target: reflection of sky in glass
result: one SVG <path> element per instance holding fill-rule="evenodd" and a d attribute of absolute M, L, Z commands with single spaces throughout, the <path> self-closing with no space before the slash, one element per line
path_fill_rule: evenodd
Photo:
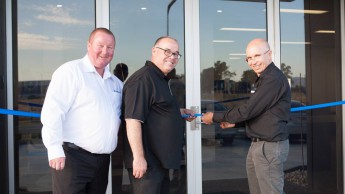
<path fill-rule="evenodd" d="M 150 60 L 151 52 L 154 43 L 158 37 L 167 35 L 167 6 L 170 1 L 166 0 L 146 0 L 142 1 L 126 0 L 118 0 L 114 1 L 110 1 L 110 28 L 117 38 L 116 52 L 111 67 L 112 70 L 118 62 L 126 63 L 129 67 L 129 73 L 130 75 L 136 70 L 143 66 L 146 60 Z M 183 10 L 183 1 L 179 0 L 174 3 L 170 10 L 169 19 L 169 35 L 177 39 L 180 47 L 180 53 L 184 55 L 184 33 Z M 179 60 L 179 64 L 176 66 L 177 74 L 184 74 L 184 56 Z M 146 8 L 144 10 L 140 8 Z"/>
<path fill-rule="evenodd" d="M 49 80 L 54 70 L 67 61 L 83 57 L 86 52 L 86 44 L 90 31 L 94 28 L 95 14 L 94 1 L 88 0 L 65 1 L 44 0 L 22 0 L 18 2 L 18 19 L 19 81 L 34 80 Z M 114 58 L 109 68 L 113 69 L 117 63 L 123 62 L 129 65 L 130 74 L 142 66 L 143 66 L 146 60 L 150 59 L 151 49 L 155 40 L 159 37 L 167 34 L 167 6 L 170 1 L 154 0 L 146 1 L 120 0 L 110 2 L 110 28 L 116 36 L 117 42 Z M 181 53 L 184 54 L 184 42 L 183 1 L 177 1 L 170 9 L 169 30 L 169 35 L 179 40 Z M 182 57 L 177 68 L 177 74 L 184 74 L 184 57 Z M 147 8 L 144 10 L 140 8 Z"/>
<path fill-rule="evenodd" d="M 305 27 L 304 19 L 305 15 L 301 14 L 287 13 L 282 12 L 280 17 L 281 21 L 281 43 L 282 41 L 281 48 L 281 63 L 285 63 L 286 65 L 291 66 L 292 77 L 297 77 L 301 74 L 302 77 L 305 77 L 305 54 L 306 44 L 285 44 L 284 42 L 297 42 L 301 43 L 305 42 Z M 280 2 L 281 9 L 293 9 L 304 10 L 304 0 L 297 0 L 290 2 Z"/>
<path fill-rule="evenodd" d="M 49 80 L 53 71 L 64 62 L 83 57 L 86 52 L 86 43 L 89 33 L 94 27 L 94 0 L 77 0 L 73 1 L 63 0 L 59 1 L 49 0 L 19 0 L 18 5 L 18 44 L 19 80 Z M 266 38 L 266 31 L 235 31 L 219 30 L 223 28 L 247 28 L 266 29 L 266 4 L 261 2 L 229 1 L 218 1 L 200 0 L 200 23 L 201 69 L 212 67 L 216 61 L 224 61 L 230 66 L 229 70 L 238 73 L 234 80 L 240 80 L 242 72 L 249 69 L 244 61 L 246 44 L 253 38 L 258 37 Z M 130 74 L 143 65 L 150 57 L 153 44 L 158 37 L 167 34 L 167 6 L 170 1 L 154 0 L 137 1 L 131 0 L 110 1 L 110 28 L 114 33 L 117 39 L 116 52 L 111 66 L 112 70 L 118 62 L 123 62 L 129 65 Z M 281 13 L 281 41 L 305 42 L 303 14 Z M 297 44 L 281 44 L 281 62 L 292 67 L 293 76 L 305 75 L 305 45 Z M 169 18 L 169 33 L 179 41 L 181 54 L 184 54 L 184 42 L 183 1 L 177 1 L 171 8 Z M 281 8 L 303 9 L 303 0 L 289 2 L 281 2 Z M 177 74 L 184 74 L 184 57 L 182 57 L 177 68 Z M 232 41 L 230 42 L 214 42 L 215 40 L 222 41 Z"/>
<path fill-rule="evenodd" d="M 90 32 L 94 27 L 94 1 L 90 0 L 73 0 L 75 1 L 63 0 L 58 1 L 52 0 L 18 0 L 18 57 L 19 81 L 34 80 L 50 80 L 53 71 L 63 63 L 73 59 L 82 58 L 86 52 L 86 43 Z"/>
<path fill-rule="evenodd" d="M 201 69 L 212 67 L 216 61 L 224 61 L 230 67 L 229 71 L 237 73 L 236 77 L 231 79 L 238 81 L 242 76 L 242 72 L 249 69 L 249 68 L 245 61 L 245 51 L 247 43 L 254 38 L 266 38 L 266 3 L 258 2 L 226 1 L 215 1 L 201 0 L 200 5 L 200 14 L 201 60 Z M 265 30 L 263 31 L 233 31 L 219 30 L 222 28 L 252 28 Z M 234 42 L 221 42 L 215 43 L 214 40 L 230 40 Z"/>

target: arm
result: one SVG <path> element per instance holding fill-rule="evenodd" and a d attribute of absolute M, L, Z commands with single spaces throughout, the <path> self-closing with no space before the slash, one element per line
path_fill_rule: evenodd
<path fill-rule="evenodd" d="M 126 120 L 127 134 L 128 139 L 133 155 L 133 176 L 136 178 L 142 178 L 145 173 L 146 173 L 147 167 L 147 163 L 145 158 L 142 140 L 142 130 L 140 121 L 135 119 L 124 119 Z"/>
<path fill-rule="evenodd" d="M 258 81 L 258 85 L 256 90 L 246 102 L 238 106 L 232 107 L 228 110 L 225 114 L 221 112 L 216 112 L 213 116 L 213 121 L 216 122 L 224 122 L 222 121 L 233 123 L 237 123 L 249 120 L 257 117 L 267 111 L 279 101 L 285 90 L 283 88 L 283 79 L 280 77 L 270 75 L 266 75 L 261 77 Z"/>
<path fill-rule="evenodd" d="M 62 170 L 65 165 L 65 155 L 62 147 L 63 129 L 63 123 L 65 116 L 74 100 L 76 93 L 76 88 L 72 87 L 75 85 L 73 77 L 70 72 L 60 68 L 54 72 L 53 76 L 48 88 L 45 99 L 41 114 L 41 121 L 43 125 L 42 132 L 42 139 L 44 144 L 48 151 L 49 166 L 56 170 Z"/>
<path fill-rule="evenodd" d="M 202 121 L 206 124 L 212 124 L 213 122 L 213 117 L 214 113 L 212 112 L 209 112 L 205 113 L 202 117 Z M 220 125 L 220 127 L 224 129 L 225 128 L 230 128 L 235 127 L 236 124 L 231 123 L 227 122 L 221 122 Z"/>

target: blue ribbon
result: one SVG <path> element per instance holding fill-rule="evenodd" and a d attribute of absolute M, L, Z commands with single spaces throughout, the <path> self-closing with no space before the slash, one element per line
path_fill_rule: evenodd
<path fill-rule="evenodd" d="M 291 108 L 291 112 L 301 111 L 313 109 L 322 108 L 334 106 L 338 106 L 339 105 L 345 104 L 345 101 L 336 101 L 338 102 L 334 102 L 319 104 L 307 106 L 298 107 L 294 108 Z"/>
<path fill-rule="evenodd" d="M 28 117 L 33 117 L 40 118 L 40 114 L 36 113 L 29 112 L 19 111 L 4 109 L 0 109 L 0 114 L 13 115 Z"/>
<path fill-rule="evenodd" d="M 342 105 L 345 104 L 345 101 L 338 101 L 336 102 L 332 102 L 328 103 L 318 104 L 314 105 L 291 108 L 291 112 L 302 111 L 314 109 L 329 107 Z M 0 109 L 0 114 L 13 115 L 29 117 L 33 117 L 40 118 L 40 114 L 36 113 L 20 111 L 4 109 Z M 182 115 L 183 118 L 187 118 L 192 116 L 196 117 L 201 116 L 203 115 L 199 113 L 194 115 L 186 114 Z"/>
<path fill-rule="evenodd" d="M 202 116 L 202 114 L 193 114 L 195 115 L 187 114 L 183 114 L 182 117 L 183 118 L 195 117 Z"/>
<path fill-rule="evenodd" d="M 291 112 L 303 111 L 308 110 L 322 108 L 336 106 L 345 104 L 345 101 L 339 101 L 335 102 L 327 103 L 313 105 L 307 106 L 305 106 L 293 108 L 290 109 Z M 202 116 L 202 114 L 196 114 L 192 115 L 188 114 L 186 114 L 182 115 L 183 118 L 187 118 L 193 116 L 195 117 Z"/>

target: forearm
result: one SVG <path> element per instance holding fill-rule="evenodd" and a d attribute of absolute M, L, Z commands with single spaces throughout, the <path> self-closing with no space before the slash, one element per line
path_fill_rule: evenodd
<path fill-rule="evenodd" d="M 216 123 L 225 122 L 230 122 L 226 120 L 224 118 L 226 112 L 214 112 L 213 114 L 212 121 Z"/>
<path fill-rule="evenodd" d="M 127 133 L 128 140 L 133 154 L 134 159 L 144 157 L 144 152 L 142 138 L 142 130 L 140 121 L 139 121 L 135 119 L 126 119 L 126 123 Z"/>

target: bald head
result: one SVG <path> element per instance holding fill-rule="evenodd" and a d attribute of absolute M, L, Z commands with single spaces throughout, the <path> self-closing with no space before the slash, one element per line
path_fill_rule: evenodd
<path fill-rule="evenodd" d="M 254 39 L 248 43 L 247 48 L 247 50 L 255 48 L 256 49 L 261 49 L 267 51 L 265 50 L 270 50 L 270 47 L 268 43 L 265 39 L 257 38 L 255 39 Z"/>
<path fill-rule="evenodd" d="M 270 49 L 270 47 L 268 43 L 265 39 L 257 38 L 249 42 L 246 49 L 247 60 L 248 64 L 254 71 L 258 76 L 266 69 L 268 65 L 272 63 L 272 53 Z"/>

